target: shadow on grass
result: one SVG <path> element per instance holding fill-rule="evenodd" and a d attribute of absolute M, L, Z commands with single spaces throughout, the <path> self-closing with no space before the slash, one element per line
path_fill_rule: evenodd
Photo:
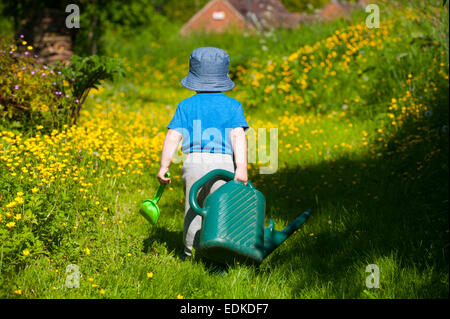
<path fill-rule="evenodd" d="M 193 256 L 185 259 L 183 255 L 184 247 L 182 240 L 182 231 L 170 231 L 163 227 L 157 227 L 148 238 L 144 240 L 143 251 L 145 253 L 158 252 L 158 245 L 153 245 L 156 243 L 165 247 L 169 252 L 173 252 L 175 256 L 184 262 L 190 262 L 200 266 L 201 264 L 209 274 L 215 276 L 226 276 L 230 268 L 235 266 L 231 265 L 219 264 L 197 253 Z"/>
<path fill-rule="evenodd" d="M 153 244 L 157 243 L 166 247 L 167 251 L 173 251 L 176 256 L 181 256 L 183 252 L 184 248 L 182 240 L 182 231 L 173 231 L 169 230 L 163 226 L 155 226 L 152 230 L 148 238 L 144 240 L 143 247 L 143 252 L 147 253 L 151 252 L 153 248 L 156 248 L 156 245 Z"/>
<path fill-rule="evenodd" d="M 364 288 L 364 267 L 386 257 L 393 258 L 396 272 L 413 268 L 420 274 L 432 273 L 431 278 L 426 279 L 428 284 L 418 283 L 415 292 L 420 297 L 448 297 L 448 283 L 442 282 L 442 278 L 448 275 L 449 246 L 448 229 L 448 131 L 440 129 L 449 123 L 430 123 L 425 121 L 406 126 L 388 139 L 387 146 L 380 145 L 373 157 L 369 151 L 360 158 L 343 158 L 306 167 L 289 167 L 277 173 L 277 184 L 274 183 L 274 176 L 264 175 L 256 178 L 255 187 L 265 195 L 267 200 L 266 219 L 275 218 L 287 224 L 309 207 L 313 212 L 309 221 L 268 258 L 266 265 L 300 273 L 300 278 L 293 290 L 297 292 L 304 288 L 328 283 L 340 287 L 330 294 L 358 296 Z M 353 278 L 361 281 L 361 285 L 345 283 Z M 353 291 L 340 291 L 343 286 Z M 406 292 L 398 291 L 405 298 Z M 440 122 L 443 117 L 436 117 Z"/>

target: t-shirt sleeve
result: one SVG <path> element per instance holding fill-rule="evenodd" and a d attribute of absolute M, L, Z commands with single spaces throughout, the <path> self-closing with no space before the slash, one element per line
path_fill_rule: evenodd
<path fill-rule="evenodd" d="M 171 121 L 168 126 L 168 129 L 173 129 L 181 133 L 182 133 L 183 125 L 183 116 L 181 106 L 181 104 L 179 104 L 176 109 L 175 112 L 175 113 Z"/>
<path fill-rule="evenodd" d="M 235 109 L 233 113 L 233 118 L 231 123 L 231 128 L 242 127 L 244 128 L 244 130 L 248 129 L 248 125 L 244 114 L 242 104 L 239 102 L 235 107 Z"/>

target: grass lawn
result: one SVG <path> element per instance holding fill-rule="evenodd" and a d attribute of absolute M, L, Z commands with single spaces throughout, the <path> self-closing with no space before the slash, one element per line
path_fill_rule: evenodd
<path fill-rule="evenodd" d="M 285 74 L 283 80 L 302 77 L 313 89 L 286 93 L 283 88 L 267 89 L 269 78 L 263 71 L 269 57 L 234 65 L 236 89 L 228 94 L 242 101 L 251 128 L 278 128 L 278 170 L 273 174 L 260 174 L 258 163 L 249 164 L 249 179 L 267 197 L 266 226 L 271 218 L 279 231 L 309 207 L 313 212 L 309 220 L 258 267 L 240 264 L 221 267 L 197 256 L 187 261 L 181 260 L 184 206 L 180 164 L 171 165 L 172 184 L 167 186 L 160 202 L 161 216 L 153 227 L 138 213 L 140 203 L 156 194 L 158 162 L 165 131 L 179 101 L 194 94 L 178 85 L 188 60 L 170 56 L 173 65 L 164 74 L 153 67 L 154 55 L 134 61 L 127 60 L 129 77 L 113 84 L 108 83 L 89 96 L 78 125 L 63 131 L 23 136 L 11 129 L 0 129 L 1 216 L 2 242 L 0 296 L 4 298 L 349 298 L 448 298 L 449 233 L 448 198 L 448 54 L 439 49 L 411 49 L 412 58 L 389 67 L 391 71 L 374 73 L 367 86 L 378 87 L 381 97 L 349 81 L 366 63 L 355 53 L 337 52 L 352 62 L 335 63 L 325 73 L 312 68 L 307 79 L 300 57 L 311 48 L 317 52 L 315 59 L 327 59 L 330 27 L 324 27 L 323 36 L 315 29 L 317 49 L 309 39 L 289 61 L 282 54 L 270 57 Z M 374 52 L 369 64 L 382 66 L 384 60 L 395 61 L 408 42 L 396 43 L 396 34 L 388 34 L 391 45 L 383 48 L 361 41 L 360 53 Z M 366 267 L 374 263 L 380 271 L 380 288 L 368 288 Z M 79 288 L 67 288 L 66 281 L 73 273 L 67 266 L 75 264 L 81 274 Z M 346 64 L 353 70 L 346 75 Z M 328 89 L 317 86 L 329 83 Z M 323 107 L 314 108 L 318 100 Z"/>

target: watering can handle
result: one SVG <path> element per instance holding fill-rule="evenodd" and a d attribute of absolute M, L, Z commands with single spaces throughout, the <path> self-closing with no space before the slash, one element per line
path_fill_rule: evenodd
<path fill-rule="evenodd" d="M 156 203 L 158 203 L 161 197 L 165 187 L 165 185 L 161 184 L 160 184 L 157 190 L 157 192 L 153 200 Z M 170 172 L 167 172 L 164 176 L 164 177 L 169 178 L 171 176 Z"/>
<path fill-rule="evenodd" d="M 202 177 L 194 183 L 190 190 L 189 197 L 189 202 L 192 209 L 198 214 L 203 217 L 207 216 L 206 215 L 206 210 L 198 205 L 197 199 L 197 195 L 201 187 L 203 187 L 206 183 L 214 178 L 218 177 L 222 177 L 228 180 L 234 180 L 234 173 L 226 170 L 221 169 L 217 169 L 211 171 Z M 248 180 L 248 187 L 254 188 L 253 184 Z"/>

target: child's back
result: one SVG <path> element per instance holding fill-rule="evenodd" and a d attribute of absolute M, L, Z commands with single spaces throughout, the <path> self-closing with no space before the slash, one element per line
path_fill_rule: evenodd
<path fill-rule="evenodd" d="M 230 131 L 235 128 L 240 127 L 248 128 L 244 115 L 241 103 L 238 101 L 220 92 L 197 93 L 197 94 L 180 102 L 173 118 L 168 128 L 178 130 L 183 136 L 183 143 L 182 150 L 184 153 L 199 152 L 206 152 L 232 154 L 232 148 L 230 138 Z"/>
<path fill-rule="evenodd" d="M 235 179 L 247 183 L 247 148 L 244 129 L 248 128 L 241 103 L 234 99 L 226 96 L 222 91 L 228 91 L 235 87 L 228 75 L 229 58 L 225 51 L 216 48 L 207 47 L 194 50 L 190 56 L 189 75 L 180 82 L 187 88 L 198 92 L 197 94 L 180 102 L 172 120 L 168 126 L 169 130 L 166 136 L 161 157 L 161 167 L 157 176 L 160 182 L 164 184 L 171 181 L 164 176 L 170 166 L 171 160 L 179 142 L 183 139 L 182 151 L 188 155 L 183 165 L 182 173 L 185 195 L 185 210 L 184 233 L 185 255 L 190 256 L 193 248 L 197 248 L 201 227 L 201 216 L 195 214 L 189 204 L 189 192 L 192 185 L 199 179 L 210 171 L 216 169 L 224 169 L 235 173 Z M 206 196 L 225 183 L 222 179 L 210 184 L 205 185 L 198 195 L 198 202 L 201 206 Z"/>

